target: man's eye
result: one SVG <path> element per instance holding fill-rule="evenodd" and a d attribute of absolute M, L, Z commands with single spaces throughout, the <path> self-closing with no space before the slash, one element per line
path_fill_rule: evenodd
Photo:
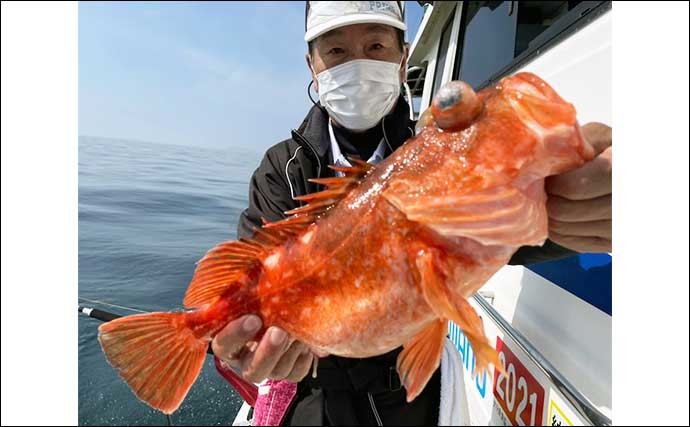
<path fill-rule="evenodd" d="M 376 50 L 384 48 L 385 47 L 381 44 L 379 43 L 375 43 L 371 46 L 372 50 Z"/>
<path fill-rule="evenodd" d="M 344 52 L 345 51 L 341 48 L 337 47 L 333 48 L 331 48 L 328 52 L 328 54 L 340 54 Z"/>

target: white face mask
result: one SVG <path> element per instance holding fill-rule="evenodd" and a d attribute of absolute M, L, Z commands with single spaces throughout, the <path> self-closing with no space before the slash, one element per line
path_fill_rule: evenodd
<path fill-rule="evenodd" d="M 400 66 L 402 62 L 398 64 L 384 61 L 362 59 L 347 62 L 323 71 L 317 75 L 319 99 L 321 103 L 326 109 L 332 119 L 349 130 L 362 131 L 374 127 L 384 116 L 390 112 L 396 103 L 400 93 Z"/>

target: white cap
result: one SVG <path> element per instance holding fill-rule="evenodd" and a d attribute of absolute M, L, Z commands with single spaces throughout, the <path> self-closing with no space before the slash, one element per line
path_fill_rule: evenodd
<path fill-rule="evenodd" d="M 374 23 L 389 25 L 404 31 L 407 29 L 402 17 L 402 12 L 398 1 L 308 1 L 307 6 L 306 31 L 304 39 L 308 42 L 333 29 L 353 24 Z"/>

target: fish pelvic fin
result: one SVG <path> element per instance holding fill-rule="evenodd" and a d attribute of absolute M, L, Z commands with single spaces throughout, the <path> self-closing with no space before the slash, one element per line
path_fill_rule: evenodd
<path fill-rule="evenodd" d="M 490 344 L 486 336 L 482 320 L 466 299 L 454 293 L 447 290 L 443 280 L 443 273 L 437 268 L 433 250 L 428 250 L 417 255 L 416 265 L 421 281 L 422 292 L 427 303 L 439 318 L 451 320 L 460 328 L 468 339 L 476 358 L 476 366 L 475 375 L 488 371 L 490 363 L 499 373 L 505 373 L 504 367 L 500 361 L 498 353 Z"/>
<path fill-rule="evenodd" d="M 204 362 L 209 339 L 196 337 L 185 321 L 186 313 L 162 313 L 159 312 L 127 316 L 102 324 L 99 328 L 98 338 L 107 360 L 117 371 L 138 398 L 154 408 L 166 414 L 170 414 L 178 409 L 200 372 Z"/>
<path fill-rule="evenodd" d="M 434 321 L 414 337 L 411 342 L 405 344 L 403 350 L 398 357 L 396 366 L 401 379 L 401 383 L 405 386 L 407 393 L 407 403 L 413 401 L 424 389 L 429 380 L 439 366 L 444 342 L 447 331 L 447 321 L 443 319 L 434 320 Z"/>

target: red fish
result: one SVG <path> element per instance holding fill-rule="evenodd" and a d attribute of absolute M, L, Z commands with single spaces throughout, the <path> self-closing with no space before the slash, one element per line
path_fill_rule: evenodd
<path fill-rule="evenodd" d="M 264 327 L 256 339 L 274 324 L 315 350 L 340 356 L 362 358 L 381 354 L 404 345 L 396 365 L 410 402 L 420 393 L 439 364 L 449 319 L 463 329 L 476 355 L 478 370 L 502 367 L 483 330 L 481 319 L 467 301 L 496 271 L 505 265 L 521 245 L 541 245 L 548 236 L 543 178 L 578 167 L 595 156 L 592 148 L 581 136 L 574 107 L 560 98 L 550 86 L 533 74 L 523 73 L 503 79 L 494 87 L 475 93 L 466 83 L 452 82 L 441 88 L 429 110 L 420 118 L 418 134 L 376 167 L 354 159 L 353 167 L 331 167 L 346 176 L 312 180 L 327 187 L 324 191 L 297 198 L 307 204 L 288 212 L 285 219 L 259 227 L 252 239 L 222 242 L 212 249 L 199 261 L 183 303 L 188 312 L 143 314 L 125 317 L 101 325 L 98 337 L 107 359 L 142 401 L 168 414 L 177 409 L 201 371 L 209 342 L 229 321 L 251 312 L 262 317 Z"/>

